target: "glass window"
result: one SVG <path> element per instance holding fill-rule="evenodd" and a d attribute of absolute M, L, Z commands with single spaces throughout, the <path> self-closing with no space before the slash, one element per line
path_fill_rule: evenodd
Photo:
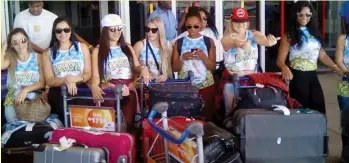
<path fill-rule="evenodd" d="M 329 1 L 327 2 L 326 3 L 326 9 L 327 13 L 322 13 L 325 14 L 326 14 L 326 21 L 325 40 L 325 44 L 326 48 L 336 48 L 336 44 L 337 38 L 341 33 L 341 20 L 339 14 L 339 12 L 341 8 L 343 2 L 337 1 Z"/>
<path fill-rule="evenodd" d="M 99 1 L 44 1 L 44 9 L 45 9 L 59 16 L 67 16 L 71 21 L 76 33 L 81 37 L 88 42 L 93 45 L 97 45 L 100 32 L 100 14 L 99 16 L 100 10 Z M 28 8 L 28 3 L 25 1 L 20 1 L 20 7 L 21 11 Z M 117 11 L 118 6 L 112 4 L 108 6 Z M 113 2 L 114 4 L 118 4 L 117 2 Z"/>

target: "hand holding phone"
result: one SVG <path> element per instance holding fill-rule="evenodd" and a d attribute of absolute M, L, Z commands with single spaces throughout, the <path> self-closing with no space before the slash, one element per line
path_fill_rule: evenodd
<path fill-rule="evenodd" d="M 192 47 L 191 52 L 194 53 L 198 51 L 198 48 L 193 48 Z"/>

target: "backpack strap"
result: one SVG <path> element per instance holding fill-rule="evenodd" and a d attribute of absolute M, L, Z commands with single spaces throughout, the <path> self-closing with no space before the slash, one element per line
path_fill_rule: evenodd
<path fill-rule="evenodd" d="M 207 50 L 207 51 L 209 55 L 209 51 L 211 46 L 210 42 L 210 38 L 206 36 L 203 36 L 204 40 Z"/>
<path fill-rule="evenodd" d="M 183 37 L 177 40 L 177 51 L 180 57 L 181 55 L 181 49 L 183 42 Z"/>

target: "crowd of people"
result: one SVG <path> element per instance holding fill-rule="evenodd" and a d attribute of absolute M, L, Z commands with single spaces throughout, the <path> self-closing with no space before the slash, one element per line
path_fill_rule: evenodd
<path fill-rule="evenodd" d="M 7 121 L 16 121 L 14 103 L 22 103 L 26 98 L 35 99 L 42 93 L 48 92 L 48 101 L 52 109 L 52 113 L 57 114 L 62 121 L 64 117 L 61 90 L 61 85 L 66 85 L 69 94 L 75 96 L 79 88 L 90 88 L 95 101 L 105 106 L 112 106 L 113 104 L 102 99 L 113 95 L 103 92 L 103 89 L 112 88 L 117 84 L 122 84 L 125 90 L 130 90 L 129 97 L 121 104 L 127 123 L 127 128 L 131 130 L 135 119 L 138 98 L 136 91 L 130 91 L 138 88 L 134 83 L 140 76 L 146 84 L 152 81 L 163 82 L 174 77 L 173 73 L 178 72 L 178 79 L 185 79 L 188 75 L 188 71 L 194 72 L 193 82 L 200 90 L 200 94 L 204 100 L 203 117 L 210 121 L 215 110 L 215 91 L 224 93 L 224 108 L 232 108 L 234 93 L 232 85 L 225 82 L 233 73 L 242 76 L 255 73 L 258 68 L 258 45 L 270 47 L 276 45 L 280 39 L 280 45 L 277 63 L 282 72 L 283 79 L 290 82 L 290 95 L 305 107 L 322 112 L 326 114 L 324 95 L 317 76 L 317 64 L 318 60 L 340 75 L 349 72 L 349 38 L 347 34 L 340 35 L 338 39 L 336 57 L 335 62 L 326 54 L 320 32 L 316 11 L 309 1 L 296 2 L 290 16 L 290 21 L 285 33 L 281 36 L 265 35 L 260 32 L 249 29 L 248 11 L 244 8 L 233 8 L 231 18 L 227 24 L 223 38 L 219 39 L 217 29 L 211 16 L 205 9 L 197 6 L 190 7 L 185 14 L 182 27 L 178 27 L 177 21 L 170 9 L 170 2 L 162 1 L 158 3 L 158 8 L 150 15 L 145 27 L 146 37 L 132 46 L 124 40 L 123 29 L 128 24 L 123 24 L 120 16 L 113 14 L 105 15 L 101 21 L 101 32 L 98 45 L 94 47 L 85 41 L 75 33 L 70 20 L 56 15 L 42 8 L 43 2 L 31 1 L 27 10 L 23 11 L 16 16 L 14 27 L 3 44 L 1 58 L 1 68 L 9 70 L 7 83 L 8 91 L 5 102 L 5 114 Z M 224 69 L 221 80 L 222 85 L 216 88 L 213 73 L 216 68 L 216 57 L 218 47 L 224 48 Z M 344 78 L 338 85 L 338 100 L 342 110 L 349 108 L 349 84 Z M 177 36 L 178 28 L 184 29 L 181 34 Z M 345 22 L 346 29 L 349 30 L 349 22 Z M 286 64 L 287 56 L 290 64 Z"/>

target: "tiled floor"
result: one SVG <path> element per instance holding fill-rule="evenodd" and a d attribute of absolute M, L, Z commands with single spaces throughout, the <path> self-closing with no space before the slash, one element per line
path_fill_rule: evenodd
<path fill-rule="evenodd" d="M 340 117 L 338 104 L 337 99 L 337 97 L 335 93 L 337 82 L 340 78 L 336 74 L 332 73 L 328 73 L 324 74 L 320 74 L 318 75 L 322 86 L 325 97 L 327 113 L 328 123 L 328 132 L 330 140 L 329 141 L 329 157 L 327 161 L 327 163 L 338 163 L 340 162 L 341 146 L 340 125 Z"/>

